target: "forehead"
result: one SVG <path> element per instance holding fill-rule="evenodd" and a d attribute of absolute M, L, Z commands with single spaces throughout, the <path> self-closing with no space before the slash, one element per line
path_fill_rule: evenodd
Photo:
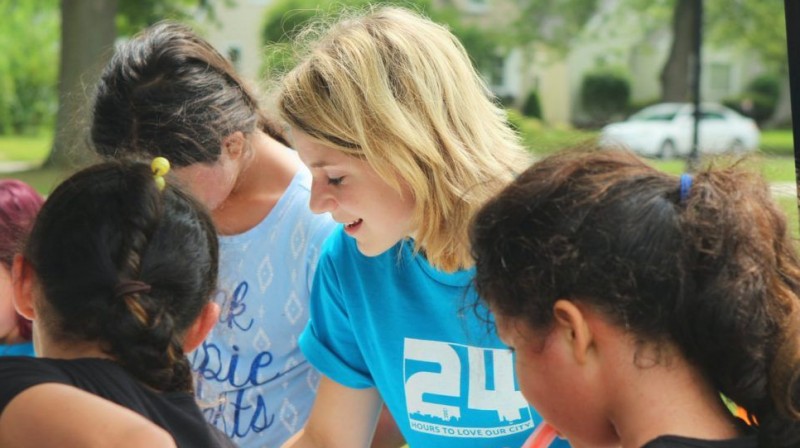
<path fill-rule="evenodd" d="M 337 149 L 319 142 L 313 139 L 309 136 L 301 131 L 293 130 L 292 135 L 294 146 L 301 160 L 310 168 L 324 168 L 328 166 L 350 164 L 356 159 Z"/>

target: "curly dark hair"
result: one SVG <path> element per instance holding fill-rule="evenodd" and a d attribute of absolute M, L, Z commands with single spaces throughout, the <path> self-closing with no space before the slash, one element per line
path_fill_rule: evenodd
<path fill-rule="evenodd" d="M 675 343 L 689 361 L 700 368 L 720 391 L 746 409 L 758 426 L 761 447 L 800 447 L 800 262 L 787 230 L 786 218 L 770 196 L 768 186 L 761 177 L 735 165 L 719 168 L 710 167 L 696 174 L 688 196 L 681 199 L 679 178 L 658 171 L 628 152 L 583 150 L 555 154 L 533 165 L 479 211 L 471 225 L 471 241 L 476 264 L 476 289 L 496 314 L 522 319 L 533 328 L 546 330 L 553 322 L 552 306 L 557 299 L 567 297 L 590 304 L 615 324 L 625 328 L 642 341 Z"/>

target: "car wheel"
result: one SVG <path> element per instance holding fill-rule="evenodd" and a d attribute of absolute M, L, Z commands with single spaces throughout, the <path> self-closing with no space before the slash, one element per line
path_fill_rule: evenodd
<path fill-rule="evenodd" d="M 677 154 L 674 142 L 670 140 L 663 141 L 663 143 L 658 154 L 659 158 L 664 159 L 669 159 L 676 158 Z"/>

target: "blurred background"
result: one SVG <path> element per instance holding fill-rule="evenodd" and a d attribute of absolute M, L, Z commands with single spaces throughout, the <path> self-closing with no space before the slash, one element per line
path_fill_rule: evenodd
<path fill-rule="evenodd" d="M 544 154 L 598 138 L 601 144 L 623 144 L 641 153 L 662 169 L 678 173 L 685 168 L 686 138 L 691 138 L 691 124 L 681 117 L 693 99 L 694 37 L 700 28 L 702 39 L 700 90 L 703 103 L 700 142 L 700 154 L 755 153 L 753 161 L 770 180 L 796 220 L 794 170 L 784 8 L 781 0 L 731 0 L 702 2 L 702 14 L 698 15 L 697 0 L 407 0 L 390 2 L 423 11 L 437 21 L 446 24 L 460 38 L 500 104 L 508 109 L 510 121 L 534 154 Z M 303 24 L 316 15 L 380 2 L 359 0 L 0 0 L 0 176 L 22 178 L 45 194 L 65 175 L 90 158 L 86 143 L 86 119 L 95 79 L 116 45 L 149 24 L 167 18 L 189 23 L 227 56 L 242 75 L 267 91 L 270 80 L 293 63 L 286 44 Z M 673 113 L 639 113 L 635 113 L 654 105 Z"/>

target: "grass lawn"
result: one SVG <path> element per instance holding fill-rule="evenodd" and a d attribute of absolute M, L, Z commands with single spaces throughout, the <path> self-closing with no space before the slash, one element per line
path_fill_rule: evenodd
<path fill-rule="evenodd" d="M 795 166 L 793 157 L 775 156 L 769 156 L 762 153 L 758 153 L 746 159 L 746 163 L 759 167 L 761 174 L 770 182 L 795 182 Z M 681 174 L 687 170 L 686 161 L 681 159 L 667 160 L 647 159 L 648 163 L 660 170 L 672 174 Z"/>
<path fill-rule="evenodd" d="M 791 157 L 794 155 L 793 148 L 793 135 L 792 130 L 788 129 L 786 130 L 764 130 L 761 134 L 761 141 L 760 146 L 763 152 L 770 155 L 777 155 Z"/>
<path fill-rule="evenodd" d="M 0 165 L 4 162 L 21 162 L 30 164 L 37 167 L 45 160 L 51 148 L 52 138 L 52 133 L 43 133 L 35 136 L 0 136 Z M 65 170 L 35 168 L 30 170 L 10 172 L 8 173 L 0 171 L 0 178 L 13 178 L 21 180 L 32 186 L 43 195 L 49 194 L 55 186 L 67 177 L 71 171 Z"/>
<path fill-rule="evenodd" d="M 4 173 L 0 172 L 0 179 L 7 178 L 11 178 L 18 179 L 30 185 L 42 195 L 47 195 L 62 181 L 68 177 L 72 171 L 51 169 L 36 168 L 31 170 L 13 172 L 11 173 Z"/>
<path fill-rule="evenodd" d="M 37 163 L 41 163 L 46 157 L 50 149 L 52 142 L 52 136 L 49 132 L 34 136 L 0 136 L 0 162 L 7 161 L 15 161 Z"/>

